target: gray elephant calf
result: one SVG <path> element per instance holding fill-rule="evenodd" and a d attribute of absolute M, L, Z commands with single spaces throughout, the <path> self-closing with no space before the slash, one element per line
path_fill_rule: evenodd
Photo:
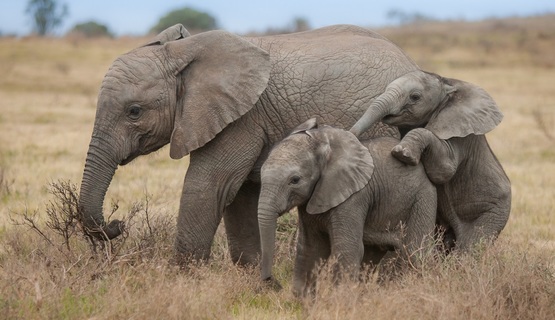
<path fill-rule="evenodd" d="M 261 275 L 263 280 L 270 280 L 274 252 L 276 224 L 279 215 L 297 206 L 299 213 L 299 230 L 293 289 L 295 294 L 303 294 L 313 280 L 311 273 L 319 260 L 324 260 L 331 256 L 337 259 L 339 267 L 348 272 L 357 273 L 362 262 L 377 263 L 388 250 L 394 249 L 400 254 L 398 258 L 414 259 L 416 253 L 423 244 L 424 239 L 433 232 L 436 219 L 437 197 L 435 188 L 428 178 L 422 166 L 407 166 L 397 161 L 391 156 L 390 151 L 399 141 L 393 138 L 378 138 L 362 144 L 354 135 L 346 131 L 327 126 L 318 128 L 315 119 L 310 119 L 296 128 L 292 133 L 273 148 L 261 169 L 261 191 L 258 208 L 258 216 L 262 250 Z"/>
<path fill-rule="evenodd" d="M 389 84 L 384 92 L 373 101 L 364 116 L 349 130 L 357 136 L 381 120 L 385 123 L 396 126 L 405 134 L 401 142 L 392 149 L 392 154 L 398 159 L 413 166 L 421 161 L 431 181 L 437 185 L 438 199 L 438 215 L 441 224 L 455 233 L 455 248 L 467 250 L 484 239 L 495 239 L 508 221 L 511 203 L 511 189 L 510 182 L 501 165 L 489 146 L 485 134 L 495 128 L 503 117 L 493 99 L 482 89 L 475 85 L 460 80 L 444 78 L 434 74 L 421 71 L 414 71 L 400 77 Z"/>

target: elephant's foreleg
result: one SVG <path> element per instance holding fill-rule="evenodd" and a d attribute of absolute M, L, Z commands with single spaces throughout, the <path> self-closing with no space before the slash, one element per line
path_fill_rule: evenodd
<path fill-rule="evenodd" d="M 254 182 L 246 181 L 242 186 L 232 203 L 224 210 L 224 220 L 231 258 L 234 263 L 241 265 L 255 264 L 260 254 L 260 239 L 257 216 L 257 208 L 260 191 L 260 185 Z"/>
<path fill-rule="evenodd" d="M 364 244 L 363 239 L 364 227 L 364 223 L 366 216 L 367 208 L 361 207 L 352 207 L 351 202 L 347 202 L 335 208 L 330 213 L 330 226 L 331 256 L 337 259 L 337 263 L 334 267 L 334 276 L 335 282 L 344 278 L 357 279 L 360 269 L 364 254 Z"/>
<path fill-rule="evenodd" d="M 418 198 L 413 205 L 409 218 L 407 219 L 404 239 L 404 247 L 401 256 L 404 260 L 409 262 L 414 267 L 419 267 L 423 258 L 425 258 L 425 254 L 433 248 L 433 239 L 437 214 L 437 194 L 436 189 L 433 185 L 428 184 L 419 191 Z"/>
<path fill-rule="evenodd" d="M 190 259 L 197 260 L 207 260 L 210 255 L 212 242 L 216 231 L 221 220 L 223 208 L 219 208 L 221 197 L 213 186 L 205 179 L 194 179 L 189 171 L 186 176 L 180 204 L 179 213 L 177 220 L 177 228 L 175 246 L 177 263 L 183 265 L 187 264 Z"/>
<path fill-rule="evenodd" d="M 331 250 L 329 239 L 317 230 L 312 230 L 306 226 L 304 222 L 300 221 L 299 226 L 294 269 L 293 286 L 293 292 L 297 297 L 304 296 L 311 293 L 315 288 L 315 273 L 317 272 L 316 267 L 323 262 L 329 257 Z M 303 219 L 302 213 L 303 209 L 299 208 L 300 219 Z M 304 212 L 305 216 L 308 213 Z"/>
<path fill-rule="evenodd" d="M 251 171 L 262 149 L 264 142 L 260 137 L 250 132 L 245 132 L 245 125 L 230 125 L 212 141 L 191 153 L 189 167 L 185 179 L 177 223 L 177 232 L 175 245 L 178 260 L 191 258 L 204 260 L 209 258 L 212 242 L 226 206 L 232 204 L 235 197 Z M 256 216 L 256 210 L 252 210 L 252 220 L 248 220 L 246 227 L 257 231 Z M 245 223 L 242 219 L 239 223 Z"/>

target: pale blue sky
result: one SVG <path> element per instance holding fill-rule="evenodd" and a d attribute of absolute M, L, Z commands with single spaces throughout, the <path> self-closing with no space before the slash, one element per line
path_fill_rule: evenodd
<path fill-rule="evenodd" d="M 208 13 L 216 18 L 221 28 L 238 33 L 244 33 L 250 31 L 262 31 L 270 27 L 284 27 L 295 17 L 305 18 L 313 28 L 340 23 L 348 23 L 368 27 L 378 27 L 393 22 L 387 19 L 387 12 L 394 8 L 409 13 L 419 13 L 439 19 L 456 19 L 477 20 L 490 17 L 525 16 L 555 11 L 555 0 L 518 0 L 514 1 L 486 0 L 458 0 L 447 1 L 428 0 L 410 1 L 392 0 L 382 1 L 360 0 L 290 0 L 268 1 L 226 0 L 195 0 L 191 1 L 165 0 L 148 1 L 144 0 L 58 0 L 68 4 L 69 14 L 62 27 L 57 30 L 57 34 L 63 34 L 75 24 L 92 20 L 105 24 L 117 35 L 142 35 L 157 22 L 162 15 L 174 9 L 189 6 Z M 30 18 L 25 14 L 27 0 L 0 0 L 0 33 L 24 35 L 31 32 L 32 26 Z"/>

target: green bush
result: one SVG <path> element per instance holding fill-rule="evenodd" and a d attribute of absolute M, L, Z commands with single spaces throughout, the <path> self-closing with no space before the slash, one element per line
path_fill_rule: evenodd
<path fill-rule="evenodd" d="M 179 23 L 185 26 L 190 31 L 204 31 L 216 29 L 217 25 L 216 19 L 207 13 L 196 10 L 188 7 L 174 10 L 162 17 L 160 19 L 157 24 L 150 29 L 150 33 L 159 33 L 167 28 Z"/>

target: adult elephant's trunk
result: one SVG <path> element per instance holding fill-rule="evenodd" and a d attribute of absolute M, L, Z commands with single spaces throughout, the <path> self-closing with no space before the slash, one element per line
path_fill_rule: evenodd
<path fill-rule="evenodd" d="M 102 211 L 104 198 L 111 181 L 117 168 L 118 164 L 114 159 L 114 153 L 109 150 L 114 149 L 107 143 L 103 143 L 101 139 L 92 137 L 87 156 L 81 186 L 79 200 L 79 207 L 81 211 L 82 222 L 90 234 L 100 239 L 106 240 L 114 238 L 120 235 L 123 227 L 122 222 L 115 220 L 106 225 Z"/>
<path fill-rule="evenodd" d="M 401 107 L 400 91 L 392 87 L 388 87 L 385 92 L 376 98 L 368 108 L 361 118 L 356 122 L 350 130 L 351 133 L 358 137 L 371 127 L 383 119 L 385 116 L 398 113 L 402 106 Z"/>
<path fill-rule="evenodd" d="M 261 246 L 261 280 L 271 280 L 272 276 L 272 270 L 275 247 L 275 239 L 277 224 L 277 219 L 280 214 L 276 212 L 267 205 L 263 203 L 259 202 L 258 214 L 258 218 Z"/>

